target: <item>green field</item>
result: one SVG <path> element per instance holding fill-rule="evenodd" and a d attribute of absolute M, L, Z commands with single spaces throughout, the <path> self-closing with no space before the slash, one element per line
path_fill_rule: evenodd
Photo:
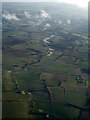
<path fill-rule="evenodd" d="M 2 32 L 2 54 L 3 52 L 2 60 L 3 58 L 2 65 L 2 75 L 3 79 L 2 90 L 2 108 L 3 106 L 2 113 L 3 119 L 8 118 L 8 119 L 12 118 L 17 118 L 21 119 L 24 118 L 28 118 L 31 120 L 64 119 L 68 118 L 79 119 L 87 113 L 88 91 L 88 47 L 87 18 L 88 20 L 87 13 L 87 9 L 82 9 L 76 6 L 62 3 L 10 3 L 4 3 L 3 4 L 2 15 L 3 13 L 2 20 L 3 27 Z"/>

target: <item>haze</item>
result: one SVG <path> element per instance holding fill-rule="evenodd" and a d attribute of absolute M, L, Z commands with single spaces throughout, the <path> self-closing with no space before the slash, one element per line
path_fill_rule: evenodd
<path fill-rule="evenodd" d="M 62 2 L 71 4 L 75 4 L 79 6 L 80 7 L 87 7 L 88 5 L 89 0 L 1 0 L 4 2 Z"/>

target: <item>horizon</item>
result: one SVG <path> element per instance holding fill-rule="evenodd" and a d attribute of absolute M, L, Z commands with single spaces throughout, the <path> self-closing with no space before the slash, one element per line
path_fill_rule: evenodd
<path fill-rule="evenodd" d="M 72 0 L 2 0 L 2 2 L 54 2 L 61 3 L 65 3 L 73 5 L 77 5 L 79 7 L 83 8 L 87 8 L 88 6 L 88 4 L 89 0 L 74 0 L 76 1 Z"/>

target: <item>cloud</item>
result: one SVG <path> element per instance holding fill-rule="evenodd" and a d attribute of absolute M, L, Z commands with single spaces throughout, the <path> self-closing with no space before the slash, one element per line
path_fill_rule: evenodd
<path fill-rule="evenodd" d="M 58 23 L 61 24 L 62 24 L 62 23 L 61 19 Z"/>
<path fill-rule="evenodd" d="M 46 27 L 50 27 L 51 26 L 48 22 L 45 26 Z"/>
<path fill-rule="evenodd" d="M 27 18 L 30 18 L 31 17 L 30 13 L 25 11 L 24 13 Z"/>
<path fill-rule="evenodd" d="M 68 18 L 67 23 L 70 24 L 71 22 L 70 18 L 69 20 Z"/>
<path fill-rule="evenodd" d="M 19 18 L 17 18 L 15 13 L 13 14 L 6 14 L 8 15 L 3 14 L 3 16 L 5 19 L 12 20 L 19 20 Z"/>
<path fill-rule="evenodd" d="M 50 18 L 49 14 L 44 10 L 41 10 L 41 16 L 44 18 Z"/>

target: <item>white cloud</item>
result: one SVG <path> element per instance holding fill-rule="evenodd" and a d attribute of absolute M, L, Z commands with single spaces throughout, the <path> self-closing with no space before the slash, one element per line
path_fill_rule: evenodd
<path fill-rule="evenodd" d="M 46 27 L 50 27 L 51 26 L 48 22 L 45 26 Z"/>
<path fill-rule="evenodd" d="M 3 14 L 3 16 L 5 19 L 12 20 L 20 20 L 16 17 L 15 13 L 13 14 L 6 14 L 8 15 Z"/>
<path fill-rule="evenodd" d="M 44 10 L 41 10 L 41 16 L 45 18 L 50 18 L 49 14 Z"/>
<path fill-rule="evenodd" d="M 67 23 L 70 24 L 71 22 L 70 18 L 69 20 L 68 18 Z"/>
<path fill-rule="evenodd" d="M 43 31 L 50 27 L 51 26 L 48 22 L 45 26 L 45 29 L 44 27 Z"/>
<path fill-rule="evenodd" d="M 30 13 L 25 11 L 24 13 L 27 18 L 30 18 L 31 17 Z"/>
<path fill-rule="evenodd" d="M 61 19 L 58 23 L 61 24 L 62 24 L 62 23 Z"/>

